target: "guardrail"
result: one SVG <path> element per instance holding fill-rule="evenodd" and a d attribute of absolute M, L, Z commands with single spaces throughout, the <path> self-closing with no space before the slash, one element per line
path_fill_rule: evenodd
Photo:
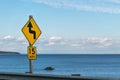
<path fill-rule="evenodd" d="M 120 79 L 108 78 L 100 78 L 88 77 L 74 76 L 68 76 L 58 75 L 54 75 L 40 74 L 36 74 L 22 73 L 14 73 L 0 72 L 0 80 L 120 80 Z"/>

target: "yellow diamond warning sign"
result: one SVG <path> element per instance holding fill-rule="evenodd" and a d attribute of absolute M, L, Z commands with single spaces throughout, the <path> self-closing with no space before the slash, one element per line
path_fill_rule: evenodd
<path fill-rule="evenodd" d="M 31 15 L 28 21 L 24 26 L 22 29 L 22 31 L 26 38 L 30 44 L 31 45 L 33 45 L 39 37 L 41 34 L 42 33 L 35 21 Z"/>

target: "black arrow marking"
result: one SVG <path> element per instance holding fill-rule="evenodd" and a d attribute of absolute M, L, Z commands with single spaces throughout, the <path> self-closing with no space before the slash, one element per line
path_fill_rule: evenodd
<path fill-rule="evenodd" d="M 33 26 L 32 25 L 30 21 L 27 27 L 29 28 L 29 33 L 33 34 L 34 35 L 33 38 L 36 39 L 36 33 L 33 29 L 32 31 Z"/>

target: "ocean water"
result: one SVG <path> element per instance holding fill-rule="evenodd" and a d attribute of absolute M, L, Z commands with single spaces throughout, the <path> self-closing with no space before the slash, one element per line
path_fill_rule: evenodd
<path fill-rule="evenodd" d="M 81 74 L 81 76 L 101 77 L 107 77 L 116 78 L 120 78 L 120 54 L 106 54 L 102 55 L 98 54 L 80 54 L 42 54 L 37 56 L 37 60 L 35 60 L 33 61 L 34 69 L 34 73 L 41 74 L 49 74 L 66 75 L 77 74 Z M 18 72 L 22 73 L 29 72 L 29 62 L 27 58 L 27 55 L 0 55 L 0 72 Z M 51 71 L 45 71 L 44 68 L 50 66 L 55 68 L 55 70 Z"/>

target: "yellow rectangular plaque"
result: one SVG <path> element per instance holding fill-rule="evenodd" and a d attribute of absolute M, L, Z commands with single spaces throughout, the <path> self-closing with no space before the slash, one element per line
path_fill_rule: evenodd
<path fill-rule="evenodd" d="M 36 60 L 36 55 L 37 57 L 36 51 L 36 47 L 32 46 L 28 46 L 27 50 L 28 48 L 28 59 L 31 60 Z"/>

